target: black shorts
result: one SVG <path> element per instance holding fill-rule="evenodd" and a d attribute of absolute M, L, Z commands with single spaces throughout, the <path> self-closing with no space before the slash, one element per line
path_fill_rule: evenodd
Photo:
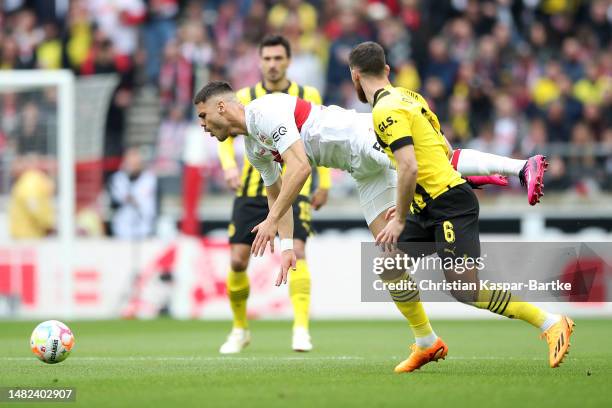
<path fill-rule="evenodd" d="M 479 226 L 478 222 L 479 214 L 479 206 L 478 201 L 470 186 L 466 182 L 450 189 L 433 200 L 418 214 L 410 214 L 406 221 L 406 226 L 399 238 L 399 242 L 416 243 L 427 243 L 418 246 L 419 251 L 424 251 L 423 255 L 429 255 L 435 252 L 443 259 L 450 257 L 455 258 L 469 257 L 475 259 L 480 256 Z"/>
<path fill-rule="evenodd" d="M 234 200 L 231 221 L 228 227 L 229 240 L 230 244 L 243 244 L 252 245 L 256 235 L 250 232 L 255 226 L 264 221 L 268 214 L 269 209 L 267 197 L 258 196 L 260 197 L 236 197 Z M 308 236 L 312 234 L 311 220 L 310 199 L 306 196 L 299 195 L 293 206 L 294 232 L 294 239 L 306 241 Z"/>

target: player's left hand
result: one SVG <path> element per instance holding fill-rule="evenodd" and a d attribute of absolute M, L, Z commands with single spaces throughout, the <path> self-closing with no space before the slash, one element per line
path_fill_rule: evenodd
<path fill-rule="evenodd" d="M 379 233 L 376 237 L 376 245 L 381 246 L 386 250 L 393 250 L 396 246 L 400 235 L 404 229 L 405 225 L 405 221 L 403 221 L 395 217 L 394 216 L 387 224 Z"/>
<path fill-rule="evenodd" d="M 281 257 L 281 267 L 275 283 L 276 286 L 280 286 L 282 284 L 286 284 L 288 276 L 290 270 L 296 270 L 296 257 L 295 253 L 291 248 L 282 252 Z"/>
<path fill-rule="evenodd" d="M 314 210 L 318 210 L 324 206 L 327 202 L 328 200 L 328 194 L 329 190 L 327 189 L 318 188 L 313 194 L 311 200 L 311 205 Z"/>
<path fill-rule="evenodd" d="M 396 206 L 392 206 L 394 207 L 390 207 L 385 214 L 385 221 L 389 221 L 391 219 L 395 217 L 396 211 Z"/>
<path fill-rule="evenodd" d="M 270 249 L 273 254 L 274 252 L 274 240 L 276 236 L 278 228 L 278 223 L 274 221 L 267 217 L 265 220 L 256 226 L 250 231 L 257 234 L 252 245 L 251 250 L 251 254 L 258 256 L 262 256 L 264 253 L 267 246 L 268 242 L 270 243 Z"/>

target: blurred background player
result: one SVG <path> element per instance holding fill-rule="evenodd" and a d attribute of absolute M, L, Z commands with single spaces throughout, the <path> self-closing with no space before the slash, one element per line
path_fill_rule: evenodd
<path fill-rule="evenodd" d="M 124 239 L 143 239 L 153 235 L 157 213 L 157 176 L 150 170 L 146 168 L 140 148 L 136 147 L 129 147 L 125 154 L 121 169 L 112 175 L 109 182 L 109 194 L 113 211 L 111 224 L 113 236 Z"/>
<path fill-rule="evenodd" d="M 9 205 L 10 234 L 12 239 L 33 239 L 46 237 L 54 230 L 56 221 L 54 202 L 55 184 L 53 180 L 45 169 L 44 161 L 39 155 L 31 153 L 22 157 L 14 164 L 14 172 L 16 180 L 11 190 Z"/>
<path fill-rule="evenodd" d="M 241 177 L 238 170 L 234 150 L 234 138 L 232 137 L 219 144 L 219 155 L 224 171 L 226 184 L 236 192 L 229 229 L 230 251 L 230 268 L 227 280 L 227 289 L 233 315 L 233 330 L 219 350 L 223 354 L 240 352 L 250 341 L 246 307 L 249 294 L 249 280 L 246 272 L 249 262 L 251 246 L 255 237 L 251 230 L 266 218 L 268 211 L 268 202 L 263 180 L 257 171 L 245 157 Z M 296 351 L 310 351 L 312 347 L 308 328 L 310 299 L 311 278 L 305 257 L 305 243 L 311 232 L 311 206 L 317 210 L 326 203 L 331 182 L 329 170 L 320 166 L 317 170 L 318 178 L 318 186 L 310 198 L 313 188 L 313 180 L 309 177 L 293 206 L 294 218 L 294 248 L 297 259 L 297 269 L 289 274 L 289 290 L 294 313 L 294 318 L 292 348 Z M 321 98 L 316 88 L 297 84 L 287 78 L 287 70 L 291 61 L 291 49 L 288 40 L 282 36 L 272 35 L 264 38 L 259 45 L 259 61 L 263 80 L 250 87 L 240 89 L 237 93 L 238 100 L 245 105 L 254 99 L 270 93 L 280 92 L 295 96 L 316 104 L 321 104 Z"/>

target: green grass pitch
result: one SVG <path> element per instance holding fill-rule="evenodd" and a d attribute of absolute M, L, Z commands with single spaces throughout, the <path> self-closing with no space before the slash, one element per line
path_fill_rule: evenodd
<path fill-rule="evenodd" d="M 76 335 L 76 345 L 72 355 L 62 364 L 46 365 L 38 361 L 29 350 L 29 337 L 35 322 L 0 322 L 0 386 L 41 387 L 77 387 L 77 403 L 39 403 L 44 407 L 60 406 L 105 407 L 308 407 L 469 407 L 609 407 L 612 400 L 612 320 L 578 320 L 569 355 L 559 369 L 548 368 L 546 343 L 538 338 L 538 331 L 519 321 L 433 321 L 435 331 L 449 344 L 449 357 L 443 362 L 430 364 L 415 373 L 398 375 L 392 371 L 396 363 L 407 356 L 411 336 L 404 321 L 315 321 L 311 328 L 315 350 L 309 353 L 296 353 L 290 350 L 290 322 L 262 321 L 252 323 L 253 342 L 241 355 L 222 357 L 217 352 L 229 329 L 228 322 L 192 321 L 160 320 L 150 321 L 67 322 Z"/>

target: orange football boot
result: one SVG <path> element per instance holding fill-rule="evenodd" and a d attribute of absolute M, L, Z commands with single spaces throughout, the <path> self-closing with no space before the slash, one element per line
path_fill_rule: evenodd
<path fill-rule="evenodd" d="M 545 338 L 548 344 L 549 350 L 549 361 L 551 369 L 559 366 L 568 352 L 570 345 L 570 336 L 572 335 L 575 324 L 568 316 L 561 316 L 560 321 L 556 323 L 547 330 L 541 334 L 540 338 Z"/>
<path fill-rule="evenodd" d="M 439 336 L 432 346 L 424 349 L 419 348 L 416 344 L 412 344 L 410 348 L 412 352 L 408 358 L 397 365 L 394 370 L 396 373 L 411 372 L 420 368 L 427 363 L 441 359 L 445 359 L 448 352 L 448 347 Z"/>

